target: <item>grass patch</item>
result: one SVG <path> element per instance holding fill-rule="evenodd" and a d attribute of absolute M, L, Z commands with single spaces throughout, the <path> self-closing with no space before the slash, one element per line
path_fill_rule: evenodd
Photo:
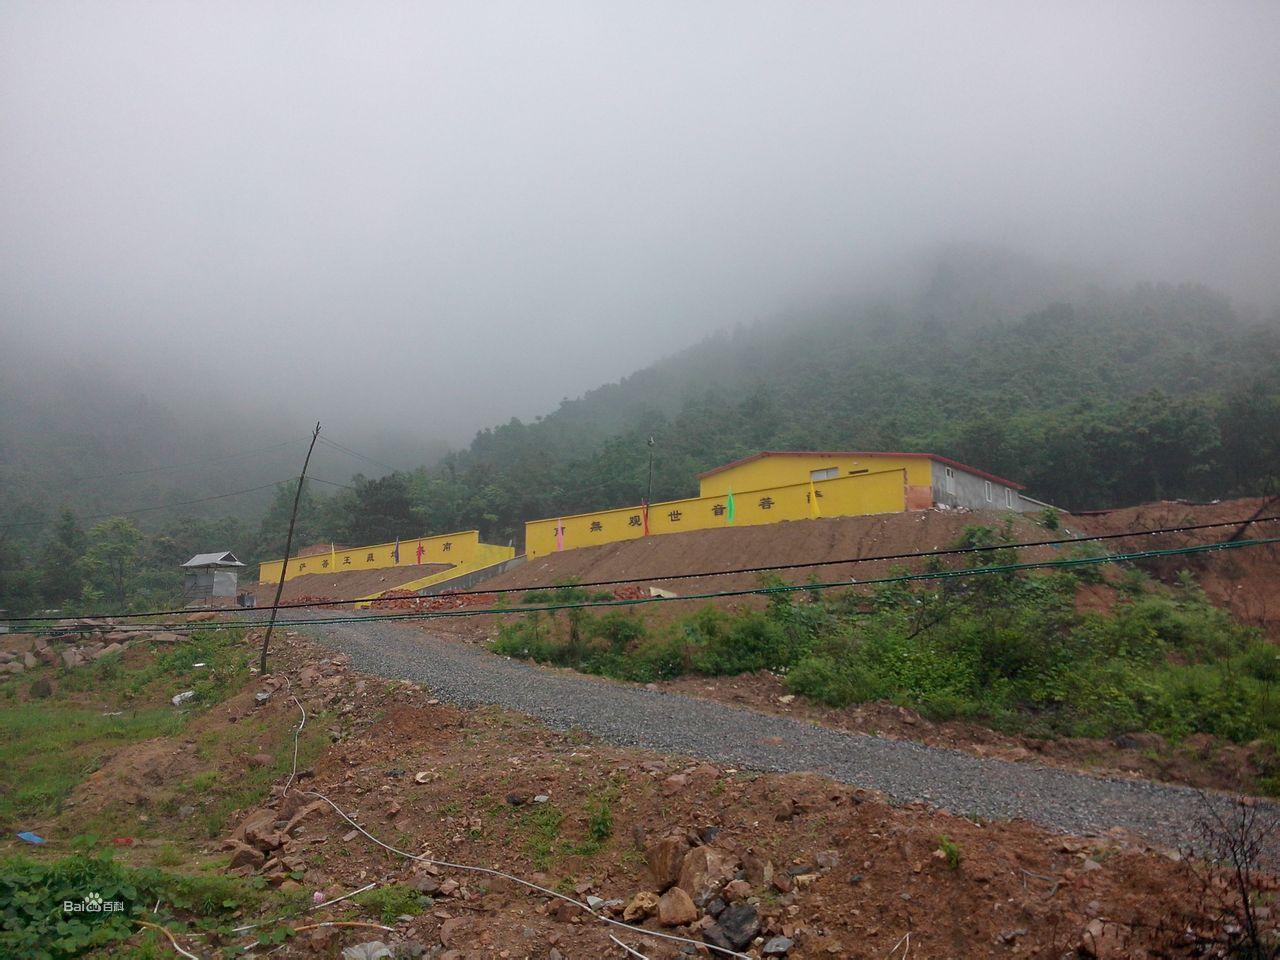
<path fill-rule="evenodd" d="M 361 893 L 352 898 L 355 903 L 369 911 L 387 925 L 395 924 L 398 918 L 403 915 L 416 916 L 431 906 L 432 900 L 411 887 L 403 884 L 388 884 Z"/>
<path fill-rule="evenodd" d="M 836 707 L 874 699 L 913 707 L 932 719 L 971 719 L 999 729 L 1038 736 L 1109 737 L 1126 732 L 1153 731 L 1175 741 L 1200 732 L 1243 744 L 1258 739 L 1280 750 L 1280 710 L 1276 709 L 1280 656 L 1261 636 L 1209 602 L 1188 573 L 1166 587 L 1135 567 L 1123 568 L 1115 579 L 1119 600 L 1109 614 L 1077 612 L 1074 599 L 1082 584 L 1098 581 L 1098 570 L 989 574 L 935 584 L 884 584 L 873 594 L 772 593 L 767 608 L 731 614 L 709 607 L 655 630 L 631 612 L 535 611 L 502 627 L 491 648 L 500 653 L 639 683 L 687 674 L 726 675 L 765 670 L 786 676 L 791 691 Z M 1007 529 L 971 525 L 956 545 L 1001 548 L 960 561 L 972 566 L 997 566 L 1015 561 Z M 1261 788 L 1274 790 L 1280 782 L 1280 769 L 1262 771 Z M 932 557 L 925 566 L 942 570 L 941 560 Z"/>
<path fill-rule="evenodd" d="M 178 874 L 152 868 L 130 868 L 108 857 L 77 854 L 46 863 L 15 856 L 0 862 L 0 956 L 61 960 L 100 950 L 104 956 L 126 956 L 126 949 L 112 946 L 136 934 L 136 917 L 162 923 L 175 917 L 211 930 L 240 911 L 258 906 L 265 896 L 246 881 L 221 876 Z M 107 904 L 120 904 L 116 911 L 64 912 L 63 902 L 82 903 L 91 892 Z M 163 905 L 161 914 L 150 913 L 157 900 Z M 134 955 L 145 956 L 147 947 L 134 948 Z"/>

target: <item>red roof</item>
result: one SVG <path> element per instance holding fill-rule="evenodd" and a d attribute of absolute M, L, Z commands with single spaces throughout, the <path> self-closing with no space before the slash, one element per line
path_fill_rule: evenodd
<path fill-rule="evenodd" d="M 1017 490 L 1025 489 L 1023 485 L 937 454 L 911 452 L 861 451 L 763 451 L 709 470 L 698 475 L 699 480 L 742 465 L 767 457 L 889 457 L 929 459 Z"/>

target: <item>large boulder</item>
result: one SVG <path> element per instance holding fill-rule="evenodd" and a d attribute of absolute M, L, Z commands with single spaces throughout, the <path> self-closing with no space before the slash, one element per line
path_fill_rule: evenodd
<path fill-rule="evenodd" d="M 703 932 L 706 942 L 723 949 L 742 950 L 753 940 L 760 930 L 760 921 L 756 907 L 749 904 L 735 904 L 725 909 L 719 916 L 716 923 Z"/>
<path fill-rule="evenodd" d="M 672 927 L 681 926 L 694 922 L 698 916 L 698 911 L 689 895 L 677 885 L 668 889 L 659 900 L 657 908 L 659 921 L 663 926 Z"/>
<path fill-rule="evenodd" d="M 661 893 L 676 884 L 680 877 L 683 861 L 690 847 L 684 837 L 667 837 L 650 844 L 645 850 L 645 857 L 657 890 Z"/>
<path fill-rule="evenodd" d="M 677 885 L 687 893 L 696 905 L 702 907 L 716 896 L 722 886 L 734 877 L 738 864 L 737 858 L 729 852 L 707 845 L 694 847 L 684 858 Z"/>

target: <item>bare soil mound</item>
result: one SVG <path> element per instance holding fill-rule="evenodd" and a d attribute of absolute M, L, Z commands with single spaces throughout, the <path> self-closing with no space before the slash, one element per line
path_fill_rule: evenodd
<path fill-rule="evenodd" d="M 1143 569 L 1162 580 L 1173 581 L 1183 569 L 1191 572 L 1213 602 L 1226 607 L 1242 622 L 1262 628 L 1271 639 L 1280 641 L 1280 545 L 1265 545 L 1226 552 L 1152 559 L 1140 562 Z M 1164 501 L 1111 511 L 1104 514 L 1074 517 L 1070 521 L 1089 534 L 1109 534 L 1137 530 L 1220 522 L 1255 516 L 1280 515 L 1280 499 L 1246 498 L 1205 504 Z M 1111 551 L 1159 549 L 1222 541 L 1237 535 L 1236 539 L 1262 539 L 1280 536 L 1280 522 L 1266 522 L 1240 527 L 1132 537 L 1108 542 Z"/>
<path fill-rule="evenodd" d="M 811 562 L 826 563 L 842 559 L 944 549 L 954 545 L 968 525 L 1002 526 L 1008 520 L 1014 539 L 1035 541 L 1052 537 L 1047 530 L 1026 518 L 996 511 L 932 510 L 917 512 L 783 522 L 766 526 L 727 527 L 577 549 L 542 557 L 484 583 L 485 589 L 561 582 L 569 578 L 590 581 L 708 573 L 752 566 Z M 788 581 L 799 582 L 811 575 L 825 581 L 855 578 L 863 580 L 887 575 L 891 567 L 907 561 L 877 561 L 800 567 L 780 572 Z M 657 581 L 653 584 L 683 594 L 752 587 L 760 584 L 760 574 L 748 573 Z M 1053 547 L 1024 550 L 1025 560 L 1051 559 L 1058 553 Z"/>
<path fill-rule="evenodd" d="M 308 574 L 286 580 L 281 602 L 291 602 L 303 598 L 346 599 L 363 597 L 379 592 L 396 588 L 406 583 L 433 575 L 450 568 L 451 564 L 425 564 L 350 572 Z M 269 606 L 273 598 L 276 583 L 259 582 L 254 588 L 258 606 Z"/>

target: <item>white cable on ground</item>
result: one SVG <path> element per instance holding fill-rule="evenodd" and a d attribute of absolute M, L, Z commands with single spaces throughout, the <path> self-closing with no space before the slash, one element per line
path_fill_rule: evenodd
<path fill-rule="evenodd" d="M 646 956 L 640 953 L 619 939 L 611 933 L 610 940 L 623 949 L 628 955 L 640 958 L 640 960 L 649 960 Z"/>
<path fill-rule="evenodd" d="M 302 794 L 323 800 L 341 817 L 360 833 L 379 846 L 404 858 L 444 868 L 472 872 L 504 879 L 576 906 L 603 923 L 631 931 L 640 935 L 703 947 L 715 952 L 742 960 L 752 960 L 747 955 L 708 943 L 677 935 L 655 931 L 614 919 L 598 912 L 585 903 L 517 876 L 494 869 L 439 860 L 401 850 L 386 843 L 369 833 L 330 798 L 314 790 L 306 790 Z M 296 775 L 296 765 L 298 738 L 306 720 L 306 712 L 297 698 L 293 697 L 304 717 L 295 731 L 294 769 L 281 796 L 285 796 Z"/>

